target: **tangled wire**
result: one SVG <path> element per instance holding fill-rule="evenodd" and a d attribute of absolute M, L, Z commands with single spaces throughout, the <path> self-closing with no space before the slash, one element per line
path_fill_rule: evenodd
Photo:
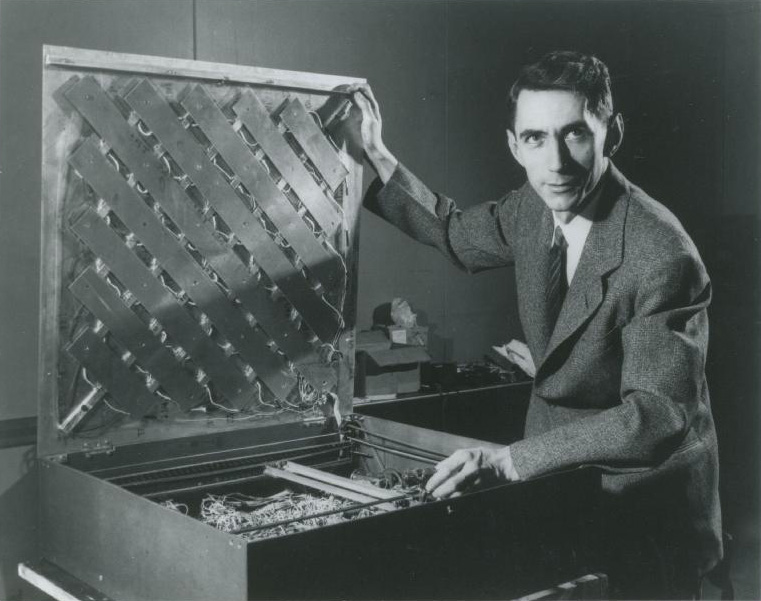
<path fill-rule="evenodd" d="M 268 497 L 256 497 L 240 494 L 218 495 L 207 495 L 201 502 L 199 519 L 225 532 L 236 533 L 242 529 L 253 528 L 283 522 L 288 523 L 241 533 L 246 540 L 260 540 L 308 530 L 372 515 L 377 510 L 370 508 L 352 509 L 352 502 L 331 496 L 317 496 L 306 493 L 295 493 L 291 491 L 284 491 Z M 170 500 L 163 503 L 168 508 L 182 511 L 178 505 Z M 328 515 L 309 516 L 331 511 L 336 511 Z"/>

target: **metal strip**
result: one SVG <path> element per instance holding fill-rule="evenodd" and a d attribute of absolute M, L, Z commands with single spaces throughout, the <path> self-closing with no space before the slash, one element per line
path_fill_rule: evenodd
<path fill-rule="evenodd" d="M 206 136 L 252 195 L 260 207 L 314 275 L 328 288 L 343 285 L 338 257 L 331 253 L 319 242 L 284 194 L 279 190 L 266 170 L 252 154 L 240 136 L 236 134 L 215 102 L 204 90 L 202 86 L 198 85 L 192 88 L 181 104 L 187 109 Z"/>
<path fill-rule="evenodd" d="M 43 559 L 35 562 L 23 562 L 18 564 L 18 576 L 32 585 L 54 600 L 59 601 L 114 601 L 113 599 L 82 581 L 72 575 L 52 562 Z"/>
<path fill-rule="evenodd" d="M 428 463 L 434 465 L 440 462 L 440 460 L 416 455 L 392 448 L 349 436 L 345 438 L 352 442 L 385 452 L 398 456 L 419 461 L 424 463 Z"/>
<path fill-rule="evenodd" d="M 166 498 L 175 495 L 197 492 L 210 489 L 219 489 L 221 483 L 227 486 L 247 484 L 267 478 L 262 472 L 255 475 L 227 480 L 223 482 L 202 483 L 184 487 L 159 491 L 155 492 L 140 493 L 140 496 L 147 498 Z M 348 466 L 352 464 L 351 458 L 316 464 L 320 467 L 331 468 L 337 468 L 343 466 Z"/>
<path fill-rule="evenodd" d="M 429 455 L 431 459 L 435 459 L 438 461 L 445 459 L 448 455 L 428 450 L 428 449 L 413 445 L 404 441 L 392 438 L 375 433 L 360 427 L 354 424 L 349 422 L 344 427 L 352 429 L 365 436 L 370 436 L 381 440 L 387 443 L 392 443 L 398 446 L 405 447 L 410 452 L 415 451 L 415 452 Z"/>
<path fill-rule="evenodd" d="M 117 108 L 93 77 L 87 76 L 66 91 L 65 96 L 100 135 L 156 201 L 219 275 L 245 308 L 254 315 L 258 323 L 295 364 L 310 364 L 311 369 L 301 370 L 313 386 L 318 387 L 326 380 L 331 387 L 335 382 L 335 374 L 327 367 L 315 376 L 311 372 L 321 365 L 316 352 L 282 309 L 274 303 L 266 290 L 258 284 L 255 276 L 236 254 L 215 238 L 214 230 L 210 223 L 202 219 L 192 207 L 192 202 L 178 183 L 164 172 L 159 160 L 134 128 L 130 127 Z"/>
<path fill-rule="evenodd" d="M 354 480 L 297 463 L 289 459 L 280 467 L 285 471 L 344 488 L 379 499 L 388 499 L 396 496 L 398 494 L 388 489 L 384 489 L 362 481 Z"/>
<path fill-rule="evenodd" d="M 271 238 L 201 149 L 194 137 L 183 128 L 172 109 L 147 80 L 143 80 L 126 95 L 125 99 L 147 124 L 180 166 L 252 255 L 259 265 L 282 291 L 321 340 L 331 343 L 337 332 L 339 323 L 336 314 L 317 294 L 309 285 L 305 278 L 298 272 Z"/>
<path fill-rule="evenodd" d="M 88 268 L 74 280 L 69 289 L 88 309 L 136 358 L 140 365 L 152 375 L 166 391 L 172 399 L 178 402 L 184 410 L 204 401 L 205 391 L 190 374 L 184 371 L 174 356 L 157 338 L 131 309 L 124 302 L 111 286 L 92 269 Z"/>
<path fill-rule="evenodd" d="M 269 88 L 286 88 L 299 89 L 318 94 L 333 95 L 349 95 L 347 91 L 335 90 L 339 85 L 366 83 L 365 79 L 337 75 L 272 69 L 244 65 L 217 63 L 213 62 L 100 51 L 47 45 L 43 48 L 45 64 L 72 69 L 93 69 L 110 72 L 131 72 L 143 75 L 147 73 L 166 78 L 185 78 L 210 80 L 227 85 L 234 83 L 245 83 L 265 86 Z"/>
<path fill-rule="evenodd" d="M 296 474 L 272 466 L 268 466 L 263 469 L 265 475 L 281 479 L 308 487 L 329 494 L 362 503 L 371 502 L 378 499 L 374 497 L 320 481 L 307 477 Z"/>
<path fill-rule="evenodd" d="M 69 157 L 69 162 L 81 174 L 128 228 L 138 237 L 163 268 L 179 285 L 227 339 L 239 353 L 242 359 L 253 367 L 258 376 L 278 398 L 285 399 L 296 384 L 296 377 L 286 375 L 287 366 L 284 361 L 269 348 L 266 338 L 257 330 L 251 327 L 240 312 L 180 243 L 161 223 L 157 216 L 99 151 L 93 138 L 89 138 Z"/>
<path fill-rule="evenodd" d="M 176 441 L 182 449 L 179 455 L 166 449 L 161 442 L 154 442 L 149 459 L 140 452 L 129 459 L 121 458 L 125 462 L 117 467 L 107 466 L 97 467 L 87 472 L 104 479 L 110 479 L 125 474 L 136 474 L 153 473 L 168 469 L 181 468 L 191 468 L 197 465 L 202 466 L 212 463 L 222 462 L 237 458 L 239 453 L 255 450 L 272 449 L 263 453 L 278 453 L 284 455 L 290 452 L 299 451 L 304 448 L 309 449 L 318 448 L 330 443 L 299 445 L 303 442 L 313 442 L 326 438 L 337 443 L 340 442 L 336 432 L 293 438 L 289 435 L 283 433 L 283 429 L 276 426 L 267 430 L 267 442 L 261 441 L 262 437 L 250 444 L 239 445 L 248 436 L 242 432 L 237 432 L 237 442 L 232 442 L 229 448 L 219 449 L 215 447 L 204 448 L 203 444 L 196 445 L 193 438 Z M 284 429 L 302 429 L 304 424 L 300 422 L 285 423 Z M 177 465 L 178 458 L 185 462 Z M 277 431 L 282 435 L 279 439 Z M 206 458 L 214 458 L 207 461 Z"/>
<path fill-rule="evenodd" d="M 66 350 L 100 383 L 119 404 L 118 408 L 123 410 L 135 417 L 143 417 L 156 405 L 159 399 L 150 392 L 140 377 L 129 370 L 122 360 L 116 356 L 100 337 L 91 330 L 87 329 L 68 345 Z"/>
<path fill-rule="evenodd" d="M 191 357 L 196 364 L 206 372 L 214 383 L 230 401 L 242 404 L 255 396 L 255 390 L 245 377 L 227 358 L 221 348 L 214 344 L 197 323 L 163 285 L 153 276 L 145 265 L 126 247 L 122 241 L 97 215 L 91 207 L 77 219 L 70 227 L 111 270 L 116 276 L 135 296 L 140 303 L 157 319 L 171 337 L 176 340 Z"/>
<path fill-rule="evenodd" d="M 234 106 L 235 112 L 285 180 L 293 189 L 324 231 L 331 235 L 342 225 L 341 210 L 317 183 L 277 129 L 265 107 L 253 92 L 245 90 Z"/>
<path fill-rule="evenodd" d="M 309 158 L 325 180 L 331 190 L 335 191 L 348 175 L 348 170 L 341 162 L 334 148 L 328 141 L 325 135 L 308 113 L 298 98 L 292 98 L 283 108 L 279 115 L 280 120 L 284 123 Z"/>
<path fill-rule="evenodd" d="M 172 481 L 179 478 L 186 479 L 211 476 L 236 470 L 240 471 L 261 467 L 289 453 L 299 452 L 288 459 L 309 458 L 330 453 L 339 454 L 350 449 L 348 444 L 340 442 L 335 442 L 327 444 L 306 446 L 298 449 L 289 449 L 285 451 L 271 451 L 234 459 L 229 459 L 218 461 L 202 462 L 190 465 L 179 465 L 175 467 L 162 468 L 118 475 L 104 478 L 110 482 L 123 486 L 135 486 L 152 483 Z"/>

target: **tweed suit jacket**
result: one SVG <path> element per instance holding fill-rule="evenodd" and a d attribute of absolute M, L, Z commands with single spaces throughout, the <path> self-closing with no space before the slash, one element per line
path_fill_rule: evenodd
<path fill-rule="evenodd" d="M 384 187 L 377 181 L 366 197 L 366 207 L 420 241 L 437 248 L 459 267 L 471 272 L 515 264 L 520 320 L 537 369 L 527 417 L 525 438 L 510 446 L 515 468 L 522 479 L 579 465 L 597 465 L 603 469 L 603 487 L 613 504 L 632 509 L 671 545 L 678 545 L 678 553 L 689 569 L 703 574 L 721 558 L 721 527 L 719 501 L 717 444 L 704 370 L 708 338 L 707 308 L 711 295 L 710 281 L 695 246 L 671 212 L 633 185 L 611 163 L 602 180 L 598 210 L 554 329 L 547 317 L 546 286 L 553 226 L 552 214 L 528 183 L 495 202 L 479 204 L 461 212 L 450 199 L 432 192 L 401 164 Z"/>

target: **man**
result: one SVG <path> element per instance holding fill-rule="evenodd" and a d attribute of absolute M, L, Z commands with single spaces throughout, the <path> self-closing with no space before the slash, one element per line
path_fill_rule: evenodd
<path fill-rule="evenodd" d="M 381 114 L 369 86 L 354 87 L 354 99 L 362 114 L 361 134 L 365 155 L 380 177 L 368 193 L 367 207 L 426 245 L 435 246 L 457 265 L 471 272 L 515 263 L 520 317 L 536 372 L 524 439 L 495 452 L 484 448 L 460 450 L 439 464 L 427 487 L 435 497 L 455 496 L 490 479 L 521 480 L 563 468 L 595 464 L 604 470 L 603 485 L 609 505 L 611 544 L 607 552 L 613 596 L 640 598 L 691 598 L 699 594 L 700 577 L 721 558 L 717 447 L 704 371 L 708 334 L 706 310 L 711 296 L 710 282 L 696 248 L 673 214 L 627 180 L 610 161 L 623 139 L 623 120 L 614 110 L 607 67 L 597 58 L 573 52 L 554 52 L 524 69 L 510 91 L 508 142 L 512 155 L 526 171 L 528 183 L 499 200 L 460 211 L 449 198 L 435 194 L 395 159 L 383 142 Z"/>

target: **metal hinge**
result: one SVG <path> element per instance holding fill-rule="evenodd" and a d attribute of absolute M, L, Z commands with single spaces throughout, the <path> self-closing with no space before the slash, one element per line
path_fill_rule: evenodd
<path fill-rule="evenodd" d="M 115 451 L 115 447 L 109 440 L 104 440 L 102 441 L 98 441 L 94 443 L 84 443 L 82 450 L 85 454 L 86 457 L 91 457 L 96 455 L 111 454 Z"/>

